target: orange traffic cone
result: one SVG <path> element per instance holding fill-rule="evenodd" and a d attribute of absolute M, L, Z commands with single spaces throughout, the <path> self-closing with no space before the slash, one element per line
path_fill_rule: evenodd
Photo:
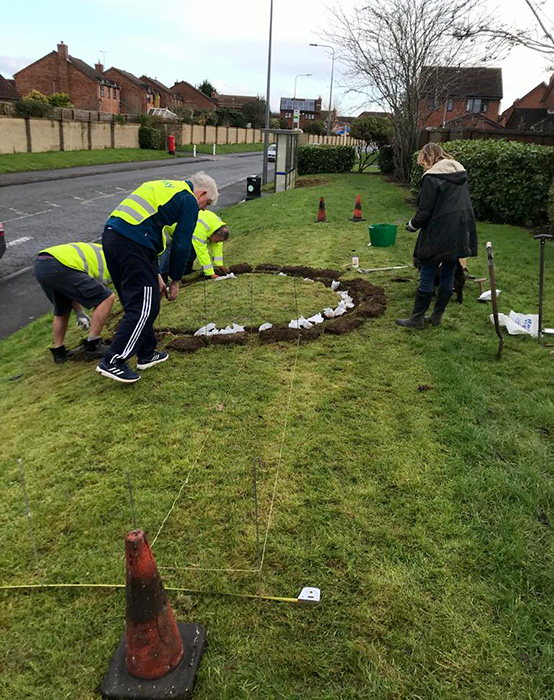
<path fill-rule="evenodd" d="M 206 634 L 204 628 L 197 624 L 185 624 L 176 622 L 157 569 L 155 561 L 144 532 L 137 530 L 129 533 L 125 541 L 127 569 L 126 594 L 126 633 L 121 640 L 102 684 L 101 690 L 103 698 L 110 698 L 155 700 L 170 697 L 175 700 L 183 700 L 191 697 L 199 664 L 206 642 Z"/>
<path fill-rule="evenodd" d="M 353 215 L 350 219 L 352 221 L 359 222 L 367 220 L 362 217 L 362 213 L 361 196 L 358 194 L 355 201 L 355 205 Z"/>
<path fill-rule="evenodd" d="M 320 197 L 319 205 L 318 210 L 316 222 L 318 223 L 327 222 L 325 205 L 324 198 Z"/>

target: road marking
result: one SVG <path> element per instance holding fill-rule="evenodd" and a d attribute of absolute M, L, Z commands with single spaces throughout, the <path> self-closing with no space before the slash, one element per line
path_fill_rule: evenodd
<path fill-rule="evenodd" d="M 45 200 L 43 200 L 46 204 L 55 208 L 61 208 L 61 205 L 54 203 L 49 202 Z"/>
<path fill-rule="evenodd" d="M 10 241 L 6 242 L 7 247 L 12 247 L 26 242 L 32 240 L 33 237 L 23 237 Z"/>
<path fill-rule="evenodd" d="M 9 210 L 14 212 L 15 213 L 19 215 L 22 215 L 26 213 L 11 207 L 8 207 Z"/>
<path fill-rule="evenodd" d="M 14 221 L 27 218 L 36 216 L 53 211 L 52 209 L 47 209 L 49 210 L 45 210 L 38 212 L 29 214 L 25 214 L 21 216 L 17 217 L 15 217 L 12 219 L 5 220 L 4 223 L 8 223 Z"/>

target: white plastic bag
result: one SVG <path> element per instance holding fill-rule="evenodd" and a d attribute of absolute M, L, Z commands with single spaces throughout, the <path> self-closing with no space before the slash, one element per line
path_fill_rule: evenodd
<path fill-rule="evenodd" d="M 270 330 L 268 329 L 272 328 L 273 324 L 269 322 L 266 322 L 261 325 L 258 330 L 261 331 Z"/>
<path fill-rule="evenodd" d="M 491 301 L 492 299 L 492 290 L 488 290 L 484 292 L 478 297 L 478 301 Z M 502 290 L 498 289 L 496 291 L 496 296 L 498 297 Z"/>
<path fill-rule="evenodd" d="M 333 280 L 331 284 L 331 288 L 334 292 L 335 291 L 339 288 L 341 282 Z"/>
<path fill-rule="evenodd" d="M 512 310 L 510 310 L 509 318 L 519 326 L 523 328 L 533 337 L 538 337 L 538 314 L 528 314 L 518 313 Z"/>
<path fill-rule="evenodd" d="M 215 323 L 210 323 L 205 326 L 204 326 L 197 330 L 194 334 L 194 336 L 211 335 L 218 332 L 217 328 Z"/>
<path fill-rule="evenodd" d="M 324 322 L 324 319 L 321 313 L 321 312 L 318 313 L 312 316 L 307 319 L 310 323 L 315 324 L 319 324 Z"/>

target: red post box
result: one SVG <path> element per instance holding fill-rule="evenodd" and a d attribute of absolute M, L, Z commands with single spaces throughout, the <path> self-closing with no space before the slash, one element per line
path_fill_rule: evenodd
<path fill-rule="evenodd" d="M 168 135 L 167 140 L 167 146 L 169 154 L 174 155 L 175 153 L 175 136 L 173 135 Z"/>

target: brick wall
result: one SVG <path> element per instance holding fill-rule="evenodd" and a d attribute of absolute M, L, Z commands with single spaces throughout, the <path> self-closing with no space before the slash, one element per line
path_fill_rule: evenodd
<path fill-rule="evenodd" d="M 191 106 L 195 108 L 201 109 L 216 110 L 216 105 L 212 100 L 184 82 L 180 82 L 170 88 L 171 93 L 179 97 L 183 101 L 183 106 L 187 107 Z"/>
<path fill-rule="evenodd" d="M 462 99 L 453 99 L 452 110 L 444 109 L 448 106 L 445 102 L 439 103 L 437 110 L 430 110 L 428 99 L 421 100 L 419 112 L 420 116 L 419 123 L 420 128 L 433 126 L 435 127 L 442 126 L 444 120 L 447 122 L 468 114 L 467 109 L 467 98 Z M 488 118 L 495 122 L 498 120 L 500 100 L 488 100 L 488 108 L 486 112 L 483 112 Z"/>
<path fill-rule="evenodd" d="M 146 91 L 137 85 L 131 80 L 117 70 L 110 68 L 103 74 L 109 79 L 117 82 L 120 87 L 120 112 L 130 114 L 145 113 L 150 105 L 147 105 L 146 95 Z"/>

